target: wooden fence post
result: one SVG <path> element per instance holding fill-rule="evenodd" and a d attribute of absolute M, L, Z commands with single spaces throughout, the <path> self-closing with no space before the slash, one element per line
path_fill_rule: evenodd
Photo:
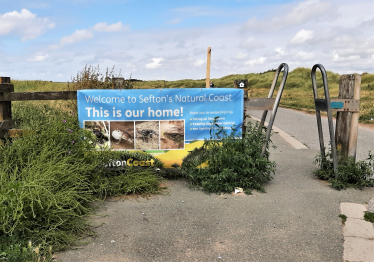
<path fill-rule="evenodd" d="M 211 47 L 208 47 L 207 52 L 207 62 L 206 79 L 206 88 L 209 88 L 210 86 L 210 71 L 211 55 Z"/>
<path fill-rule="evenodd" d="M 4 139 L 4 135 L 8 132 L 9 128 L 12 128 L 14 124 L 14 121 L 12 121 L 11 101 L 3 101 L 1 102 L 0 103 L 0 139 L 2 140 Z M 14 92 L 14 87 L 10 82 L 10 77 L 0 77 L 0 94 Z M 3 144 L 2 141 L 1 144 Z"/>
<path fill-rule="evenodd" d="M 2 101 L 4 102 L 0 102 L 0 122 L 7 120 L 11 120 L 12 119 L 11 102 L 12 101 Z M 14 92 L 14 86 L 10 84 L 10 77 L 0 77 L 0 93 L 7 93 Z"/>
<path fill-rule="evenodd" d="M 359 112 L 337 112 L 336 124 L 335 141 L 339 158 L 339 162 L 343 159 L 350 157 L 356 158 L 357 138 L 358 132 L 358 128 Z M 360 100 L 360 94 L 361 76 L 357 74 L 353 75 L 342 75 L 340 79 L 339 86 L 339 92 L 338 99 L 351 99 Z"/>
<path fill-rule="evenodd" d="M 112 81 L 112 89 L 124 89 L 124 82 L 125 82 L 124 78 L 114 78 L 113 76 Z"/>

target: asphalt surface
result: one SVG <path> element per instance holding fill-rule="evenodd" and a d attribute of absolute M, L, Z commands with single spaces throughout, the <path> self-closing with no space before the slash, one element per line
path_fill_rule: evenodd
<path fill-rule="evenodd" d="M 319 150 L 319 141 L 316 118 L 315 114 L 307 114 L 299 111 L 281 108 L 279 108 L 275 117 L 274 125 L 292 136 L 311 149 L 315 150 Z M 374 151 L 374 129 L 366 128 L 359 125 L 356 159 L 359 160 L 363 160 L 367 159 L 369 151 Z M 329 142 L 330 138 L 329 134 L 327 117 L 321 117 L 324 136 L 325 147 L 329 149 Z M 254 111 L 250 110 L 250 115 L 261 119 L 262 115 L 262 111 Z M 267 122 L 270 118 L 271 112 L 270 110 L 267 116 Z M 335 120 L 334 122 L 334 131 L 335 129 Z"/>
<path fill-rule="evenodd" d="M 290 131 L 283 129 L 307 145 L 308 149 L 295 149 L 275 133 L 272 138 L 276 149 L 271 149 L 271 160 L 278 164 L 273 180 L 265 186 L 267 193 L 253 192 L 253 195 L 210 195 L 189 188 L 188 184 L 185 180 L 170 181 L 166 194 L 153 196 L 148 199 L 138 198 L 103 202 L 96 216 L 92 217 L 92 223 L 96 225 L 104 224 L 96 229 L 98 237 L 88 239 L 88 244 L 78 249 L 57 254 L 59 261 L 85 261 L 89 262 L 110 261 L 130 261 L 134 262 L 153 261 L 286 261 L 342 261 L 344 240 L 339 207 L 341 202 L 359 203 L 363 204 L 374 197 L 374 188 L 369 188 L 361 191 L 353 189 L 338 191 L 330 188 L 326 183 L 315 178 L 311 173 L 316 167 L 313 163 L 319 147 L 317 134 L 312 138 L 313 127 L 306 124 L 298 124 Z M 282 118 L 280 109 L 275 125 L 282 129 L 282 125 L 287 123 Z M 298 118 L 285 115 L 288 120 Z"/>

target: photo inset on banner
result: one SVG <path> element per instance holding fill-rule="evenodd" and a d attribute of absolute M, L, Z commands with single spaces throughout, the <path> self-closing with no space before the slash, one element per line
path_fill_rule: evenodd
<path fill-rule="evenodd" d="M 149 150 L 150 149 L 159 149 L 159 122 L 157 121 L 136 121 L 135 124 L 135 149 Z"/>
<path fill-rule="evenodd" d="M 184 120 L 178 120 L 176 121 L 160 121 L 161 144 L 160 147 L 162 149 L 183 149 L 184 147 L 185 136 L 184 134 L 185 132 L 184 127 L 185 129 Z"/>
<path fill-rule="evenodd" d="M 134 149 L 134 121 L 111 121 L 110 124 L 110 136 L 111 148 L 114 149 Z"/>
<path fill-rule="evenodd" d="M 107 121 L 84 121 L 84 128 L 91 131 L 94 136 L 96 136 L 97 140 L 97 147 L 108 147 L 109 149 L 109 122 Z"/>

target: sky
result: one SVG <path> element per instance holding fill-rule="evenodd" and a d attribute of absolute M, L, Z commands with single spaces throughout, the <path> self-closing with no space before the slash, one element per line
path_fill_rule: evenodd
<path fill-rule="evenodd" d="M 252 0 L 110 0 L 0 0 L 0 76 L 7 76 L 19 80 L 42 80 L 67 82 L 87 65 L 95 67 L 99 66 L 103 74 L 105 69 L 114 67 L 115 74 L 120 74 L 125 78 L 155 80 L 205 79 L 206 73 L 207 48 L 212 47 L 210 78 L 218 78 L 232 74 L 260 73 L 277 67 L 282 63 L 287 63 L 291 71 L 298 67 L 312 68 L 315 63 L 321 63 L 327 70 L 342 74 L 370 72 L 374 74 L 374 0 L 306 0 L 302 1 Z"/>

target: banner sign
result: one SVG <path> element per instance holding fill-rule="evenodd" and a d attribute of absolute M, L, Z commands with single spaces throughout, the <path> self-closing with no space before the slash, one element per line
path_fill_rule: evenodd
<path fill-rule="evenodd" d="M 230 131 L 232 126 L 241 127 L 243 122 L 243 90 L 231 88 L 201 88 L 188 88 L 184 89 L 162 89 L 100 90 L 81 90 L 77 91 L 78 107 L 78 116 L 83 128 L 89 129 L 98 137 L 100 146 L 107 146 L 113 149 L 124 150 L 150 150 L 155 153 L 159 150 L 185 150 L 185 145 L 197 140 L 209 139 L 211 123 L 215 117 L 219 117 L 218 125 Z"/>

